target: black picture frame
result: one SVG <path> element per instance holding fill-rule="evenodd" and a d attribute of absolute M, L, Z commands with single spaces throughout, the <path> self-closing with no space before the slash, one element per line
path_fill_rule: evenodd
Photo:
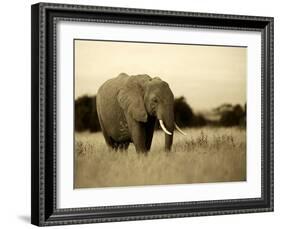
<path fill-rule="evenodd" d="M 274 126 L 273 121 L 273 29 L 274 18 L 268 17 L 201 13 L 166 11 L 128 8 L 118 8 L 94 6 L 60 4 L 44 3 L 39 3 L 31 6 L 31 20 L 32 86 L 31 102 L 32 106 L 31 118 L 32 122 L 31 181 L 31 223 L 40 226 L 121 221 L 183 217 L 245 213 L 273 211 L 273 131 Z M 150 204 L 127 205 L 117 206 L 58 209 L 56 203 L 56 104 L 56 84 L 55 39 L 54 29 L 59 18 L 66 18 L 76 21 L 93 21 L 139 25 L 149 25 L 202 28 L 226 30 L 260 31 L 262 35 L 262 58 L 261 62 L 262 90 L 262 161 L 261 198 L 224 200 L 219 200 Z"/>

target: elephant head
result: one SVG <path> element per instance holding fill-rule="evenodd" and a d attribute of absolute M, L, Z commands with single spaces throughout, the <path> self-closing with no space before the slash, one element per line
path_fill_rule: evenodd
<path fill-rule="evenodd" d="M 165 149 L 170 151 L 173 140 L 174 122 L 174 96 L 168 84 L 164 81 L 159 78 L 154 78 L 146 82 L 145 86 L 144 95 L 144 103 L 146 110 L 149 115 L 157 118 L 163 131 L 165 132 Z"/>
<path fill-rule="evenodd" d="M 158 119 L 161 127 L 165 134 L 165 149 L 169 151 L 171 148 L 173 140 L 173 133 L 175 128 L 182 132 L 175 123 L 174 116 L 174 96 L 168 84 L 164 81 L 157 77 L 152 78 L 147 75 L 138 75 L 136 76 L 131 76 L 127 81 L 124 87 L 120 91 L 118 95 L 118 100 L 121 107 L 122 107 L 126 114 L 133 118 L 137 122 L 144 123 L 144 124 L 148 123 L 150 118 L 153 117 Z M 152 128 L 154 129 L 155 121 Z"/>

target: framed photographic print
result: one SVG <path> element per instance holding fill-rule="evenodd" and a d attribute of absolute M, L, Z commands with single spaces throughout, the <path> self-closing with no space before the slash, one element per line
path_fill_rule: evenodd
<path fill-rule="evenodd" d="M 44 3 L 32 4 L 32 161 L 32 182 L 31 223 L 39 226 L 184 217 L 273 211 L 273 18 L 268 17 L 182 12 Z"/>

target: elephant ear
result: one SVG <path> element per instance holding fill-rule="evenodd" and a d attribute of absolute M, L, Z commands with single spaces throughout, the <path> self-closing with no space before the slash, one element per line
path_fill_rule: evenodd
<path fill-rule="evenodd" d="M 135 83 L 133 84 L 127 84 L 122 88 L 120 90 L 117 96 L 117 99 L 120 105 L 123 110 L 137 121 L 140 122 L 146 122 L 147 120 L 147 114 L 144 103 L 143 96 L 143 92 L 142 88 L 139 84 Z"/>

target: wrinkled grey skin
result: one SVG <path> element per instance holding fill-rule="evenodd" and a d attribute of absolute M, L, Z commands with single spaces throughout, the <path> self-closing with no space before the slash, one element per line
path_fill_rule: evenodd
<path fill-rule="evenodd" d="M 165 150 L 169 151 L 171 148 L 173 140 L 174 122 L 174 113 L 173 109 L 174 103 L 174 96 L 168 84 L 157 77 L 153 78 L 147 75 L 140 75 L 130 76 L 124 73 L 122 73 L 116 77 L 105 82 L 99 89 L 97 95 L 97 112 L 102 131 L 107 145 L 114 149 L 126 150 L 128 147 L 130 142 L 133 142 L 137 152 L 146 152 L 150 150 L 153 136 L 156 119 L 163 120 L 166 129 L 173 134 L 168 136 L 165 132 Z"/>

